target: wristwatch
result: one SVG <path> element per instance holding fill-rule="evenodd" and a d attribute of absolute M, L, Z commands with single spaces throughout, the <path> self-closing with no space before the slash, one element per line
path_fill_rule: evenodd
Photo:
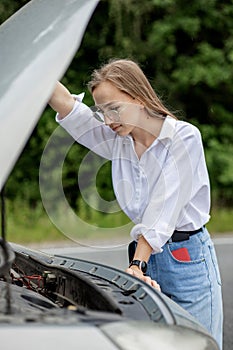
<path fill-rule="evenodd" d="M 132 260 L 129 266 L 130 267 L 134 265 L 139 267 L 140 270 L 144 273 L 146 273 L 147 269 L 147 263 L 145 261 L 137 260 Z"/>

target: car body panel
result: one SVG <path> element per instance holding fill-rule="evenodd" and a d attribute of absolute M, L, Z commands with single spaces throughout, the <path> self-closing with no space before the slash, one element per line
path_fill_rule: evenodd
<path fill-rule="evenodd" d="M 0 121 L 1 125 L 0 132 L 1 147 L 0 152 L 0 162 L 1 166 L 0 179 L 0 191 L 7 178 L 38 120 L 54 88 L 56 81 L 62 77 L 78 48 L 81 42 L 85 28 L 98 2 L 94 0 L 32 0 L 0 26 L 0 77 Z"/>
<path fill-rule="evenodd" d="M 162 293 L 157 291 L 142 281 L 118 269 L 93 262 L 62 256 L 50 255 L 15 244 L 9 244 L 15 255 L 15 260 L 12 265 L 11 274 L 12 281 L 11 294 L 12 313 L 1 315 L 0 337 L 6 345 L 8 339 L 8 348 L 13 350 L 17 342 L 24 337 L 38 339 L 35 346 L 42 347 L 48 344 L 50 349 L 59 350 L 64 348 L 64 344 L 69 344 L 69 349 L 95 348 L 116 349 L 141 349 L 145 346 L 149 350 L 155 347 L 173 350 L 189 346 L 190 350 L 218 349 L 217 345 L 213 338 L 186 312 Z M 0 291 L 2 296 L 5 285 L 4 281 L 0 281 Z M 4 299 L 2 298 L 0 303 L 2 312 L 4 310 Z M 9 334 L 15 334 L 13 338 L 9 340 Z"/>
<path fill-rule="evenodd" d="M 90 325 L 68 326 L 60 326 L 48 325 L 39 327 L 31 325 L 26 327 L 18 326 L 9 326 L 5 327 L 0 327 L 0 334 L 1 344 L 4 344 L 4 350 L 22 349 L 27 350 L 32 350 L 51 349 L 62 350 L 66 349 L 71 350 L 85 350 L 89 349 L 102 350 L 113 350 L 120 349 L 102 332 L 96 327 Z"/>

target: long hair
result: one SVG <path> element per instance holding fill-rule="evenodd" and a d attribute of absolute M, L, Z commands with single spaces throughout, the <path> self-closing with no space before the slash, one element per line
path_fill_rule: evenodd
<path fill-rule="evenodd" d="M 131 60 L 127 59 L 115 59 L 110 61 L 98 69 L 94 70 L 92 74 L 91 79 L 88 84 L 88 88 L 91 93 L 93 93 L 94 89 L 101 83 L 106 81 L 110 82 L 121 91 L 126 93 L 133 98 L 137 99 L 143 104 L 147 111 L 150 116 L 157 117 L 164 117 L 168 115 L 172 116 L 173 118 L 177 119 L 163 104 L 153 89 L 150 83 L 145 75 L 137 63 Z"/>

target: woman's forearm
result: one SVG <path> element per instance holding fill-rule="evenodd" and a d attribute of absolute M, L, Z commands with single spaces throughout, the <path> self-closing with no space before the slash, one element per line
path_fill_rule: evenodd
<path fill-rule="evenodd" d="M 63 118 L 70 113 L 73 108 L 75 101 L 75 100 L 66 87 L 59 82 L 57 82 L 53 93 L 48 103 L 51 107 L 53 109 L 58 113 L 59 113 L 59 118 L 61 119 Z"/>
<path fill-rule="evenodd" d="M 149 259 L 152 252 L 152 248 L 143 236 L 142 236 L 138 239 L 137 246 L 134 256 L 134 260 L 142 260 L 148 262 Z"/>
<path fill-rule="evenodd" d="M 138 240 L 137 247 L 134 255 L 133 260 L 137 260 L 144 261 L 148 262 L 149 259 L 153 249 L 145 239 L 142 235 Z M 126 269 L 126 272 L 141 279 L 148 284 L 156 289 L 160 291 L 161 290 L 159 284 L 148 276 L 144 275 L 143 273 L 138 266 L 134 265 L 132 265 L 132 266 Z"/>

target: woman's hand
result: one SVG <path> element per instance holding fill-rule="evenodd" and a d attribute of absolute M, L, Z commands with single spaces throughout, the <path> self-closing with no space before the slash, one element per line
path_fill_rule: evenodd
<path fill-rule="evenodd" d="M 156 289 L 156 290 L 161 291 L 159 284 L 154 280 L 152 280 L 149 276 L 145 276 L 140 269 L 135 266 L 132 266 L 128 268 L 127 267 L 126 272 L 142 280 L 148 284 Z"/>

